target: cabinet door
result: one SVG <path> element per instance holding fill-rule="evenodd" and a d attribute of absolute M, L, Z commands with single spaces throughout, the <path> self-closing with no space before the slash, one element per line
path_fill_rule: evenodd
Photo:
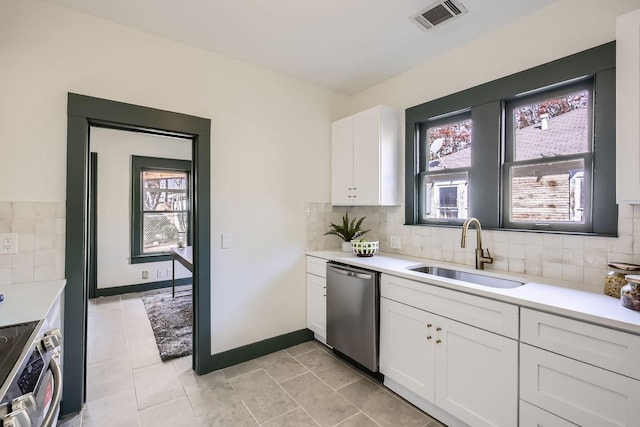
<path fill-rule="evenodd" d="M 617 202 L 640 203 L 640 168 L 638 168 L 638 160 L 640 156 L 640 130 L 638 126 L 638 119 L 640 115 L 640 70 L 640 9 L 618 17 L 616 31 L 616 174 Z"/>
<path fill-rule="evenodd" d="M 381 149 L 380 143 L 381 137 L 381 110 L 382 106 L 377 106 L 354 115 L 353 130 L 354 161 L 353 172 L 354 194 L 353 205 L 379 205 L 381 202 L 380 198 L 381 180 L 381 165 L 380 161 Z"/>
<path fill-rule="evenodd" d="M 525 344 L 520 344 L 520 398 L 567 420 L 584 427 L 608 427 L 637 426 L 640 419 L 640 407 L 639 403 L 640 389 L 640 381 L 636 380 Z"/>
<path fill-rule="evenodd" d="M 353 143 L 354 123 L 353 116 L 351 116 L 337 121 L 332 124 L 331 167 L 332 167 L 331 174 L 332 176 L 331 189 L 332 205 L 353 205 L 353 189 L 354 148 Z"/>
<path fill-rule="evenodd" d="M 435 405 L 468 424 L 475 427 L 486 426 L 496 426 L 512 427 L 518 424 L 518 345 L 517 341 L 485 331 L 445 318 L 438 318 L 435 323 L 436 328 L 441 330 L 436 333 L 436 386 Z"/>
<path fill-rule="evenodd" d="M 307 328 L 312 331 L 324 340 L 326 337 L 326 279 L 312 274 L 307 274 Z"/>
<path fill-rule="evenodd" d="M 430 320 L 434 315 L 381 297 L 380 310 L 380 371 L 387 377 L 391 379 L 430 402 L 434 403 L 434 354 L 435 328 Z"/>

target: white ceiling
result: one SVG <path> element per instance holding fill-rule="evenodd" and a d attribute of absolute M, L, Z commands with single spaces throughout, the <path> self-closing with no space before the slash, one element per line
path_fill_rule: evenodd
<path fill-rule="evenodd" d="M 558 0 L 460 0 L 469 12 L 425 32 L 407 18 L 432 4 L 434 0 L 119 0 L 43 0 L 230 57 L 283 72 L 347 94 L 352 94 L 370 87 L 434 57 L 546 6 Z"/>

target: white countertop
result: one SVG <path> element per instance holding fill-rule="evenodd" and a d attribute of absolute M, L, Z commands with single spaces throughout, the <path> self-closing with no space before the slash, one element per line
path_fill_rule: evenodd
<path fill-rule="evenodd" d="M 66 284 L 66 280 L 51 281 L 28 284 L 17 284 L 0 286 L 0 294 L 4 294 L 4 301 L 0 302 L 0 326 L 4 326 L 19 323 L 34 321 L 38 321 L 44 319 L 54 303 L 63 290 Z"/>
<path fill-rule="evenodd" d="M 358 257 L 353 254 L 336 251 L 307 251 L 308 255 L 370 269 L 391 275 L 450 289 L 549 312 L 622 330 L 640 335 L 640 313 L 623 307 L 618 299 L 605 295 L 558 286 L 564 282 L 514 274 L 505 274 L 488 270 L 483 271 L 459 265 L 439 261 L 380 253 L 372 257 Z M 501 289 L 478 285 L 412 271 L 407 268 L 421 264 L 444 267 L 502 278 L 513 279 L 526 282 L 523 286 L 510 289 Z"/>

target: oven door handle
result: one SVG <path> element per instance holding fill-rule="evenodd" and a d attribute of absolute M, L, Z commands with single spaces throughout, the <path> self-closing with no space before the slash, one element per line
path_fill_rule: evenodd
<path fill-rule="evenodd" d="M 49 366 L 54 380 L 54 390 L 50 406 L 48 412 L 43 421 L 42 426 L 45 427 L 51 427 L 55 420 L 54 418 L 57 412 L 58 407 L 60 402 L 62 387 L 62 373 L 58 361 L 58 355 L 56 354 L 51 358 Z"/>

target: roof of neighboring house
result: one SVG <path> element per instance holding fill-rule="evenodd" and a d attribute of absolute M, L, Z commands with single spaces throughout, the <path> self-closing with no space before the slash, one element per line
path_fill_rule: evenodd
<path fill-rule="evenodd" d="M 580 108 L 548 119 L 548 130 L 542 130 L 540 123 L 523 128 L 516 131 L 516 161 L 556 156 L 578 153 L 587 151 L 588 143 L 588 109 Z M 470 166 L 470 147 L 458 152 L 441 157 L 445 169 L 463 168 Z M 439 160 L 431 160 L 430 165 L 430 170 L 442 170 Z"/>
<path fill-rule="evenodd" d="M 523 160 L 587 152 L 589 147 L 588 122 L 588 110 L 584 108 L 579 108 L 552 118 L 548 119 L 548 130 L 541 130 L 541 124 L 536 124 L 516 131 L 516 160 Z"/>

